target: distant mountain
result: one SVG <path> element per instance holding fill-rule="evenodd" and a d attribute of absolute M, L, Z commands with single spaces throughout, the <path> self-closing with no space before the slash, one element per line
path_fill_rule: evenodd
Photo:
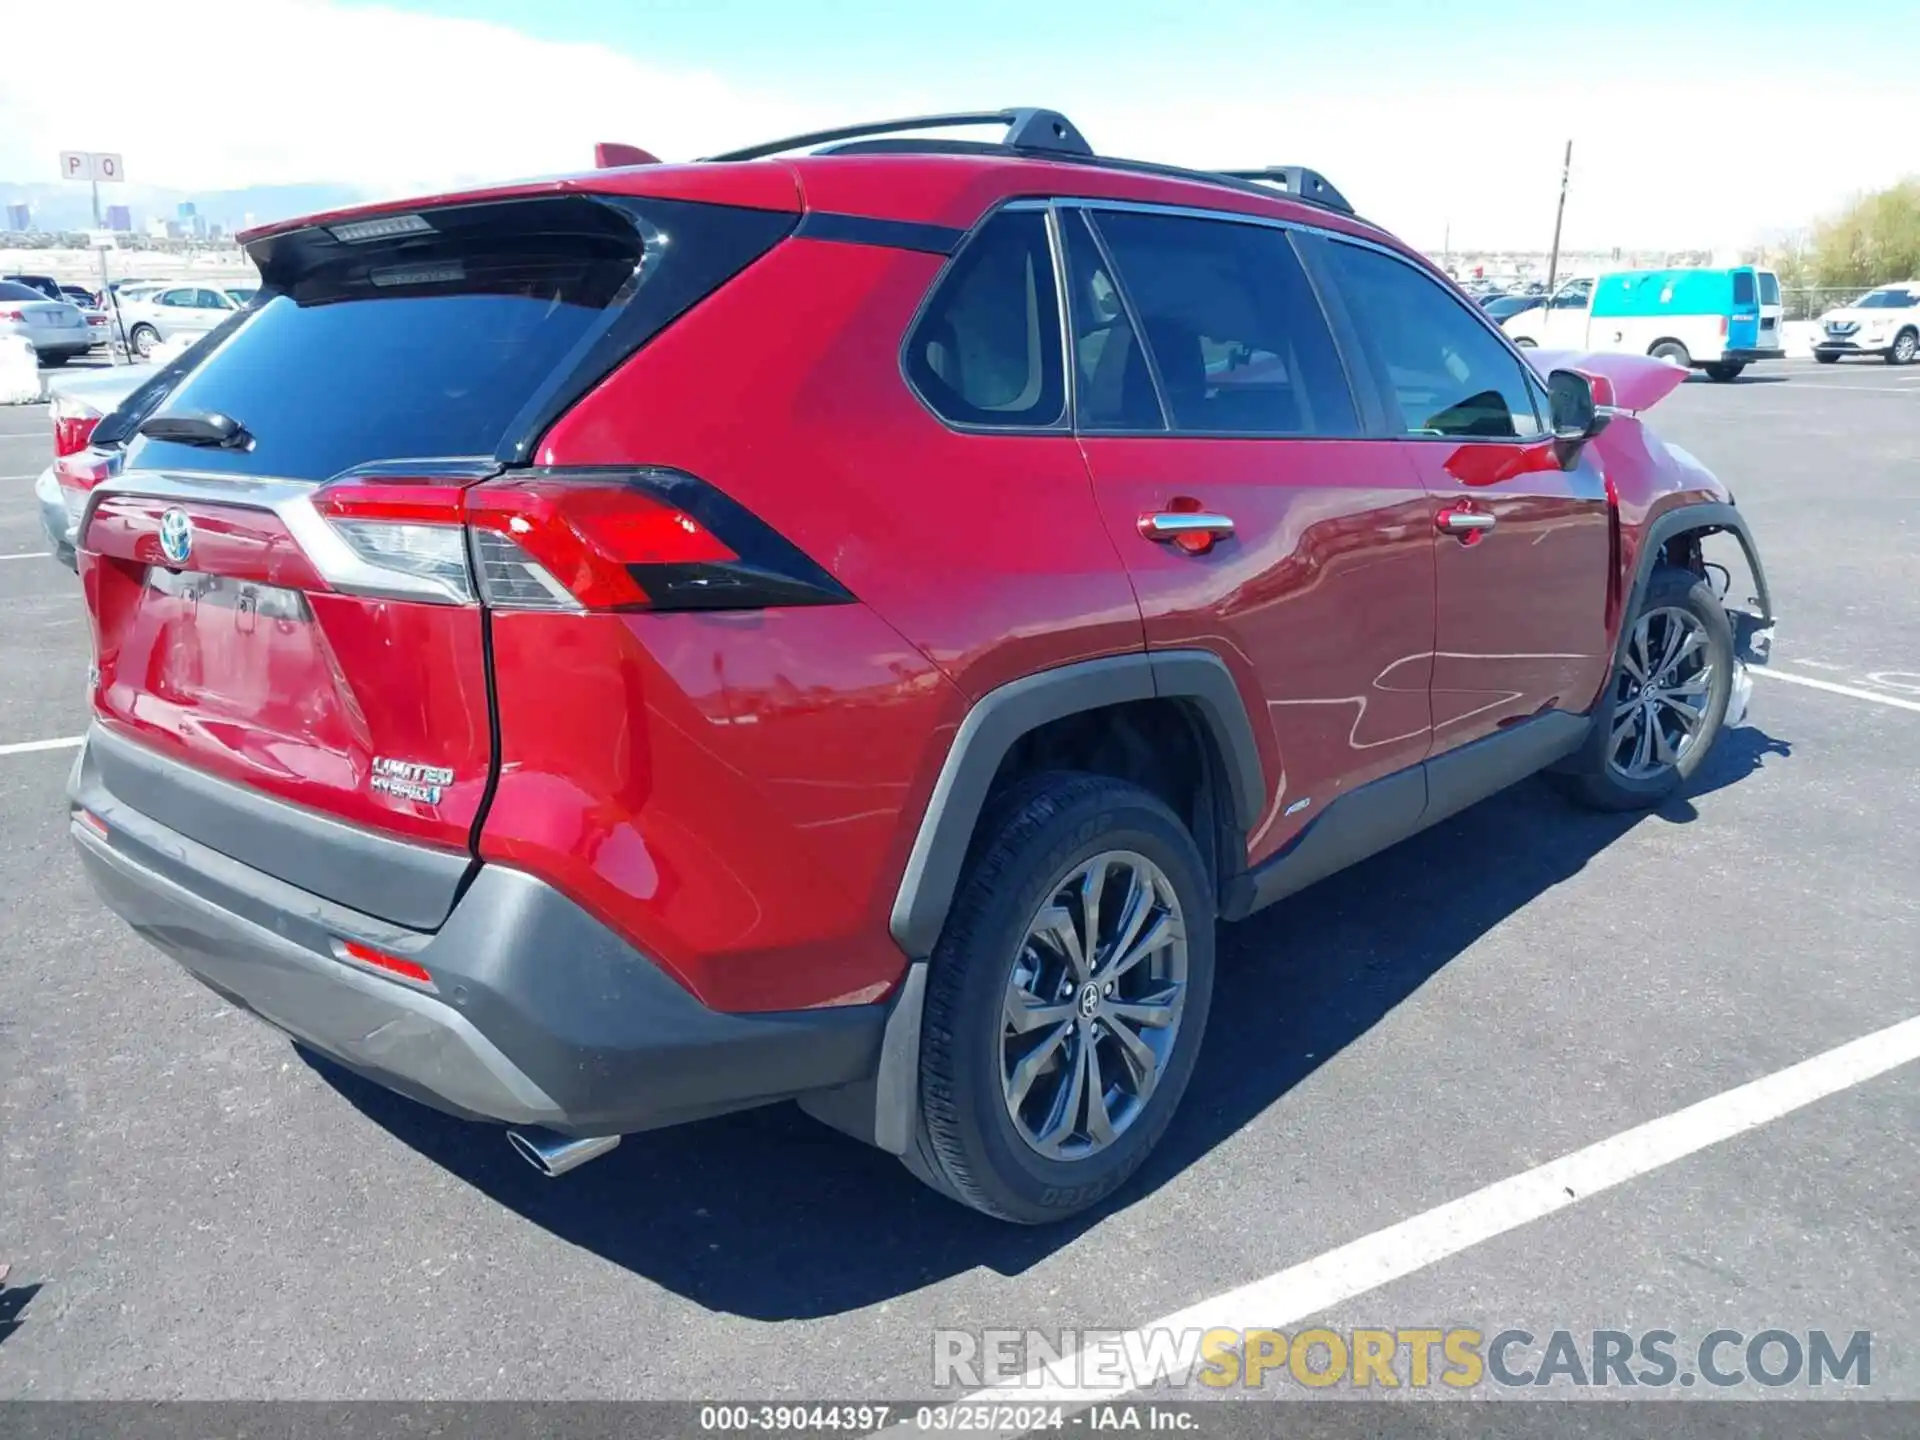
<path fill-rule="evenodd" d="M 135 229 L 144 229 L 149 217 L 176 218 L 179 204 L 193 202 L 199 215 L 230 230 L 240 228 L 250 213 L 256 225 L 375 198 L 374 192 L 342 183 L 300 183 L 200 191 L 136 185 L 101 186 L 102 212 L 110 205 L 129 205 Z M 16 183 L 0 181 L 0 204 L 30 204 L 35 230 L 85 230 L 93 224 L 89 186 L 76 182 Z"/>

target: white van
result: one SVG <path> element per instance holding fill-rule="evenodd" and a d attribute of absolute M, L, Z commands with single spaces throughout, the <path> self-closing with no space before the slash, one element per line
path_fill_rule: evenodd
<path fill-rule="evenodd" d="M 1704 371 L 1714 380 L 1733 380 L 1750 362 L 1785 358 L 1782 343 L 1783 312 L 1779 283 L 1774 272 L 1742 266 L 1725 269 L 1680 269 L 1625 271 L 1569 279 L 1540 306 L 1511 317 L 1502 326 L 1518 345 L 1558 350 L 1619 351 L 1652 355 Z"/>

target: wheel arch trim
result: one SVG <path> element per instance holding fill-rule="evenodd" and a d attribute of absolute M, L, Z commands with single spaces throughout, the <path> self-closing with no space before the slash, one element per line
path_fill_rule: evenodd
<path fill-rule="evenodd" d="M 1700 502 L 1680 505 L 1660 513 L 1646 523 L 1621 614 L 1620 633 L 1616 641 L 1616 660 L 1630 633 L 1629 618 L 1636 613 L 1667 544 L 1676 537 L 1687 534 L 1731 533 L 1740 545 L 1754 583 L 1754 601 L 1760 608 L 1760 622 L 1771 626 L 1775 618 L 1764 566 L 1744 516 L 1732 503 Z"/>
<path fill-rule="evenodd" d="M 975 701 L 956 732 L 922 818 L 890 912 L 890 932 L 911 961 L 927 958 L 937 941 L 958 885 L 966 853 L 992 784 L 1007 753 L 1022 736 L 1051 721 L 1121 703 L 1159 698 L 1188 701 L 1218 749 L 1226 793 L 1240 834 L 1253 830 L 1266 802 L 1266 778 L 1245 702 L 1227 665 L 1211 651 L 1190 649 L 1117 655 L 1039 671 L 1003 685 Z"/>

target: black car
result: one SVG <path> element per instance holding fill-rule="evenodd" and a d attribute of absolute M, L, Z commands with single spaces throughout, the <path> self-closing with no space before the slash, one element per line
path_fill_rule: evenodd
<path fill-rule="evenodd" d="M 1539 306 L 1543 303 L 1543 296 L 1524 294 L 1503 294 L 1485 299 L 1481 303 L 1488 317 L 1500 323 L 1513 316 Z"/>

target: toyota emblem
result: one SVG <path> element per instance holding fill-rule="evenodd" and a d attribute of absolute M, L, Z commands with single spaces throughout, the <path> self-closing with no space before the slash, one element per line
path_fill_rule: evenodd
<path fill-rule="evenodd" d="M 193 526 L 189 517 L 182 509 L 170 508 L 162 514 L 159 525 L 159 540 L 165 558 L 174 566 L 183 566 L 191 559 L 193 539 Z"/>

